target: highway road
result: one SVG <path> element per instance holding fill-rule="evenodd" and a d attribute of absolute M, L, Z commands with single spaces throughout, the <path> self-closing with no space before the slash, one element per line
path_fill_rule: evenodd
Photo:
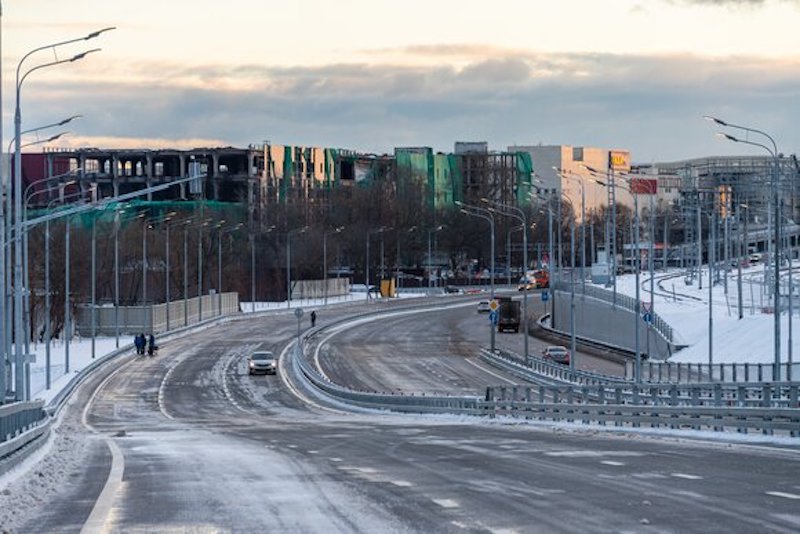
<path fill-rule="evenodd" d="M 283 352 L 296 333 L 296 321 L 290 313 L 230 322 L 163 345 L 158 358 L 128 358 L 94 376 L 65 411 L 48 456 L 27 475 L 0 492 L 0 528 L 13 532 L 364 532 L 796 532 L 800 525 L 800 455 L 797 447 L 731 445 L 630 432 L 606 433 L 587 428 L 445 416 L 339 412 L 299 400 L 281 376 L 247 376 L 245 358 L 256 346 Z M 395 386 L 466 391 L 492 378 L 497 371 L 468 363 L 472 325 L 483 323 L 471 310 L 463 318 L 455 308 L 445 321 L 431 321 L 426 315 L 382 321 L 379 330 L 366 325 L 340 335 L 347 344 L 384 361 L 380 364 L 328 366 L 341 379 L 353 369 L 353 383 L 384 387 Z M 432 353 L 422 357 L 412 349 L 420 342 Z M 384 372 L 388 378 L 368 376 L 367 370 Z M 335 312 L 320 311 L 320 324 Z M 401 367 L 416 369 L 410 374 L 397 371 Z M 385 352 L 397 347 L 389 361 Z M 437 354 L 446 362 L 434 363 Z"/>

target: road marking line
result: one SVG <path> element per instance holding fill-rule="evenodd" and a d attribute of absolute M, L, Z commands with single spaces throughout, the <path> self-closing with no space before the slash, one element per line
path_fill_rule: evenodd
<path fill-rule="evenodd" d="M 333 457 L 328 459 L 331 461 L 334 462 L 342 462 L 342 459 L 337 457 Z"/>
<path fill-rule="evenodd" d="M 800 495 L 796 494 L 788 493 L 784 492 L 780 492 L 774 491 L 776 492 L 766 492 L 767 495 L 769 495 L 791 499 L 796 500 L 800 500 Z"/>
<path fill-rule="evenodd" d="M 432 501 L 441 507 L 450 509 L 455 508 L 459 508 L 460 506 L 457 501 L 450 499 L 432 499 Z"/>
<path fill-rule="evenodd" d="M 411 487 L 412 483 L 402 480 L 397 480 L 395 481 L 388 481 L 392 484 L 399 487 Z"/>
<path fill-rule="evenodd" d="M 515 385 L 517 383 L 507 378 L 495 373 L 492 371 L 484 367 L 479 365 L 475 362 L 469 359 L 464 360 L 470 364 L 483 371 L 493 376 L 510 384 Z"/>
<path fill-rule="evenodd" d="M 124 471 L 124 456 L 117 444 L 112 439 L 104 439 L 111 451 L 112 457 L 112 463 L 110 472 L 107 480 L 98 498 L 93 507 L 89 517 L 81 528 L 81 534 L 107 532 L 111 531 L 109 522 L 111 510 L 118 491 L 121 484 Z"/>
<path fill-rule="evenodd" d="M 671 476 L 677 478 L 681 478 L 691 480 L 701 480 L 704 478 L 701 476 L 688 474 L 678 473 L 672 473 Z"/>
<path fill-rule="evenodd" d="M 621 462 L 613 461 L 609 460 L 605 460 L 600 462 L 601 464 L 618 467 L 620 466 L 624 466 L 625 464 Z"/>

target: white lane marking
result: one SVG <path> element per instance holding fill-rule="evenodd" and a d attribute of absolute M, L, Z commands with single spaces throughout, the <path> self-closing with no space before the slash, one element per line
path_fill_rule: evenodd
<path fill-rule="evenodd" d="M 692 480 L 701 480 L 704 478 L 701 476 L 688 474 L 680 473 L 671 473 L 672 477 L 685 479 Z"/>
<path fill-rule="evenodd" d="M 402 480 L 393 480 L 388 482 L 392 483 L 390 484 L 400 487 L 411 487 L 412 483 Z"/>
<path fill-rule="evenodd" d="M 296 340 L 285 346 L 278 359 L 279 371 L 279 375 L 281 380 L 290 392 L 294 396 L 302 402 L 317 409 L 330 413 L 345 413 L 340 410 L 336 410 L 324 406 L 315 402 L 296 388 L 292 382 L 287 377 L 286 365 L 285 363 L 289 350 L 293 348 L 296 343 Z"/>
<path fill-rule="evenodd" d="M 494 376 L 494 377 L 504 381 L 507 383 L 514 385 L 517 383 L 492 371 L 484 367 L 469 359 L 464 360 L 470 364 L 490 375 Z"/>
<path fill-rule="evenodd" d="M 341 458 L 333 457 L 328 459 L 332 462 L 342 462 L 342 460 Z"/>
<path fill-rule="evenodd" d="M 455 508 L 459 508 L 460 506 L 458 502 L 454 500 L 450 499 L 432 499 L 432 501 L 441 507 L 450 509 Z"/>
<path fill-rule="evenodd" d="M 166 385 L 172 374 L 175 369 L 180 362 L 177 362 L 171 367 L 164 376 L 159 386 L 158 401 L 159 409 L 164 416 L 171 420 L 174 420 L 174 417 L 167 412 L 165 404 L 164 397 Z"/>
<path fill-rule="evenodd" d="M 118 490 L 121 484 L 125 466 L 124 455 L 121 450 L 113 440 L 103 437 L 105 442 L 111 451 L 112 461 L 110 472 L 101 492 L 81 530 L 81 534 L 104 532 L 110 532 L 109 518 L 112 506 Z M 88 421 L 88 413 L 99 393 L 112 378 L 126 367 L 124 364 L 108 375 L 99 385 L 91 395 L 82 413 L 82 424 L 88 429 L 96 434 L 100 434 Z M 129 360 L 128 365 L 133 361 Z"/>
<path fill-rule="evenodd" d="M 605 460 L 600 462 L 600 463 L 605 465 L 617 467 L 626 465 L 622 462 L 612 461 L 609 460 Z"/>
<path fill-rule="evenodd" d="M 568 451 L 559 451 L 545 452 L 545 456 L 561 457 L 584 458 L 604 457 L 608 456 L 617 457 L 638 457 L 643 456 L 647 453 L 642 453 L 631 451 L 607 451 L 585 450 L 572 450 Z"/>
<path fill-rule="evenodd" d="M 116 443 L 110 439 L 104 439 L 111 451 L 112 457 L 112 463 L 110 473 L 102 491 L 96 502 L 88 518 L 81 529 L 81 534 L 90 534 L 111 532 L 111 527 L 110 523 L 111 515 L 111 510 L 118 491 L 122 483 L 122 479 L 124 471 L 124 455 Z"/>
<path fill-rule="evenodd" d="M 767 496 L 768 495 L 779 497 L 796 500 L 800 500 L 800 495 L 796 494 L 774 491 L 776 492 L 766 492 Z"/>

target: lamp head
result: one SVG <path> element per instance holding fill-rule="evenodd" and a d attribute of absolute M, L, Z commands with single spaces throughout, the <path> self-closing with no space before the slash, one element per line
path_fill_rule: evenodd
<path fill-rule="evenodd" d="M 108 27 L 89 33 L 84 39 L 84 40 L 88 40 L 97 37 L 103 33 L 109 31 L 114 30 L 117 28 L 115 27 Z"/>
<path fill-rule="evenodd" d="M 722 126 L 728 126 L 728 123 L 718 118 L 712 116 L 706 115 L 702 117 L 707 120 L 711 121 Z"/>

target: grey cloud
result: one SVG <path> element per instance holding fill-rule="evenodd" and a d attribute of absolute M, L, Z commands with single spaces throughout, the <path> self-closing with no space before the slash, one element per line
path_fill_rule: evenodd
<path fill-rule="evenodd" d="M 53 117 L 81 112 L 86 119 L 74 127 L 79 134 L 97 136 L 223 139 L 233 145 L 242 146 L 268 139 L 274 142 L 344 147 L 381 153 L 400 145 L 428 145 L 440 150 L 449 150 L 456 139 L 483 139 L 497 150 L 514 143 L 557 143 L 631 148 L 635 160 L 668 159 L 743 149 L 719 144 L 701 117 L 709 112 L 768 130 L 781 140 L 781 151 L 796 152 L 800 137 L 794 125 L 800 122 L 800 111 L 795 104 L 800 94 L 800 64 L 751 58 L 708 59 L 689 56 L 646 57 L 593 54 L 521 55 L 475 62 L 464 68 L 450 66 L 418 67 L 359 64 L 282 68 L 253 65 L 169 71 L 173 76 L 225 81 L 224 86 L 243 86 L 233 92 L 213 83 L 202 89 L 171 85 L 160 79 L 137 84 L 122 81 L 61 83 L 58 87 L 43 80 L 27 88 L 25 122 L 31 125 L 52 122 Z M 162 65 L 139 65 L 140 72 L 165 72 Z"/>

